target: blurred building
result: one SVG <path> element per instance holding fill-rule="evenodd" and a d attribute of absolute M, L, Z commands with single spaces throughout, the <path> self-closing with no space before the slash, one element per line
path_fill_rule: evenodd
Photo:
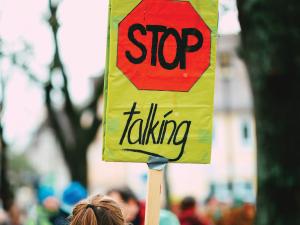
<path fill-rule="evenodd" d="M 219 37 L 218 41 L 217 64 L 215 90 L 214 132 L 213 137 L 212 168 L 211 175 L 213 179 L 211 182 L 211 187 L 217 190 L 223 186 L 228 187 L 223 189 L 233 193 L 237 197 L 252 198 L 255 190 L 256 170 L 256 145 L 255 124 L 253 112 L 253 106 L 252 95 L 245 65 L 238 55 L 238 51 L 240 40 L 238 35 L 227 35 Z"/>

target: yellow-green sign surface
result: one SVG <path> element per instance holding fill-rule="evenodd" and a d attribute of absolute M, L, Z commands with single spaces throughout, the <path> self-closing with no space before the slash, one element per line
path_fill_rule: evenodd
<path fill-rule="evenodd" d="M 170 162 L 183 163 L 209 163 L 211 152 L 213 106 L 216 55 L 216 45 L 218 10 L 218 0 L 191 0 L 187 1 L 171 0 L 110 0 L 106 71 L 105 78 L 105 96 L 103 158 L 106 161 L 131 162 L 148 162 L 150 156 L 166 157 Z"/>

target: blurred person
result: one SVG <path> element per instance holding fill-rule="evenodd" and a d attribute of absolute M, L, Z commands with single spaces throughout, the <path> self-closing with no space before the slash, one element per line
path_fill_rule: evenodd
<path fill-rule="evenodd" d="M 180 225 L 180 223 L 176 215 L 168 210 L 164 209 L 162 209 L 161 208 L 160 213 L 159 225 Z"/>
<path fill-rule="evenodd" d="M 68 223 L 67 217 L 72 213 L 73 208 L 78 202 L 87 197 L 87 192 L 85 188 L 78 182 L 71 182 L 65 189 L 63 192 L 60 206 L 56 213 L 54 214 L 49 218 L 51 223 L 54 225 L 67 225 Z"/>
<path fill-rule="evenodd" d="M 6 215 L 4 211 L 0 210 L 0 225 L 8 225 L 7 215 Z"/>
<path fill-rule="evenodd" d="M 211 223 L 216 224 L 218 224 L 221 218 L 223 213 L 221 209 L 220 203 L 217 198 L 213 195 L 209 195 L 205 201 L 205 216 L 209 219 Z"/>
<path fill-rule="evenodd" d="M 144 224 L 145 214 L 145 204 L 144 202 L 140 202 L 132 191 L 128 188 L 116 188 L 109 190 L 107 193 L 107 195 L 116 201 L 120 206 L 123 212 L 125 219 L 125 221 L 132 224 L 133 225 L 142 225 Z"/>
<path fill-rule="evenodd" d="M 236 205 L 230 210 L 226 213 L 225 213 L 218 224 L 221 225 L 252 225 L 254 224 L 255 214 L 255 208 L 253 204 L 248 203 L 244 203 L 242 204 Z"/>
<path fill-rule="evenodd" d="M 181 201 L 180 206 L 180 211 L 178 216 L 181 225 L 210 225 L 212 224 L 209 219 L 206 218 L 198 212 L 197 211 L 197 206 L 195 198 L 190 196 L 187 196 Z"/>
<path fill-rule="evenodd" d="M 8 223 L 8 218 L 7 214 L 3 208 L 2 206 L 2 202 L 0 198 L 0 225 L 7 225 Z"/>
<path fill-rule="evenodd" d="M 8 217 L 8 224 L 11 225 L 20 225 L 22 224 L 21 219 L 21 211 L 19 207 L 15 202 L 11 202 L 11 204 L 10 205 L 7 213 Z"/>
<path fill-rule="evenodd" d="M 110 198 L 105 196 L 96 195 L 96 196 L 83 200 L 76 204 L 73 210 L 72 214 L 70 218 L 70 225 L 125 225 L 125 220 L 123 216 L 122 212 L 118 204 Z"/>
<path fill-rule="evenodd" d="M 7 225 L 8 223 L 7 216 L 5 212 L 3 211 L 5 210 L 0 209 L 0 225 Z"/>
<path fill-rule="evenodd" d="M 145 219 L 145 203 L 141 201 L 138 200 L 134 193 L 130 189 L 126 187 L 127 188 L 119 188 L 111 189 L 111 190 L 107 192 L 108 196 L 109 196 L 115 200 L 120 206 L 123 211 L 125 219 L 126 222 L 131 224 L 134 225 L 144 225 Z M 169 211 L 164 209 L 163 209 L 161 210 L 160 211 L 160 215 L 159 224 L 162 225 L 179 225 L 179 222 L 176 216 L 176 215 Z"/>
<path fill-rule="evenodd" d="M 57 214 L 59 207 L 59 202 L 58 198 L 55 197 L 55 193 L 53 188 L 49 186 L 43 186 L 43 185 L 38 188 L 37 199 L 38 197 L 38 204 L 30 211 L 28 219 L 26 223 L 26 225 L 52 225 L 52 223 L 50 220 L 51 217 Z"/>
<path fill-rule="evenodd" d="M 61 207 L 60 207 L 62 211 L 69 215 L 71 214 L 74 206 L 81 200 L 86 198 L 87 196 L 87 190 L 78 182 L 71 182 L 65 189 L 63 192 L 62 199 Z"/>

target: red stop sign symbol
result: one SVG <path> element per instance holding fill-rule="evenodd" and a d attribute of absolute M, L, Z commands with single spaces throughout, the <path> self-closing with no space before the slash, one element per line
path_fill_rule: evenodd
<path fill-rule="evenodd" d="M 163 0 L 142 0 L 119 24 L 118 37 L 117 66 L 124 74 L 138 89 L 143 90 L 180 91 L 189 91 L 209 66 L 210 62 L 211 38 L 211 31 L 194 8 L 191 3 L 187 1 Z"/>

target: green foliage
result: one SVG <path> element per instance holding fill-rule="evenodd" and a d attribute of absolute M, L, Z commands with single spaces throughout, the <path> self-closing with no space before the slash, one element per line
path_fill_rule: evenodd
<path fill-rule="evenodd" d="M 11 184 L 14 187 L 19 187 L 25 185 L 30 185 L 37 176 L 37 174 L 24 154 L 20 154 L 12 153 L 12 151 L 11 150 L 8 159 L 9 167 L 8 171 Z"/>

